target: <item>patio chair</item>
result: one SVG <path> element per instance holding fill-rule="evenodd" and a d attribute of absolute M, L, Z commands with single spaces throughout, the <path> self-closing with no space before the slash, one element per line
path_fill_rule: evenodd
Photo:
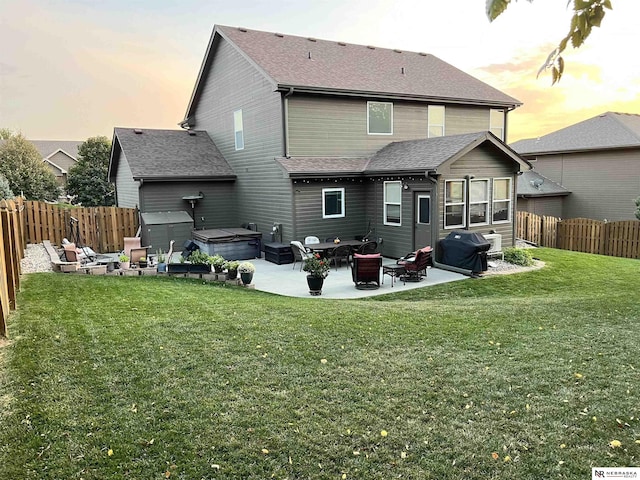
<path fill-rule="evenodd" d="M 148 257 L 148 251 L 152 246 L 141 247 L 141 237 L 124 237 L 124 244 L 123 253 L 129 257 L 132 264 L 137 263 L 140 257 Z M 137 260 L 133 260 L 133 254 L 135 253 Z"/>
<path fill-rule="evenodd" d="M 316 236 L 307 236 L 305 239 L 304 243 L 307 244 L 315 244 L 320 243 L 320 241 L 318 237 Z"/>
<path fill-rule="evenodd" d="M 406 273 L 405 281 L 412 281 L 416 282 L 427 276 L 427 268 L 431 263 L 432 247 L 427 246 L 423 248 L 405 256 L 397 261 L 396 263 L 405 267 Z"/>
<path fill-rule="evenodd" d="M 371 254 L 377 253 L 377 249 L 378 245 L 376 241 L 368 241 L 359 246 L 356 252 L 357 253 L 362 255 Z"/>
<path fill-rule="evenodd" d="M 313 257 L 313 253 L 309 250 L 304 247 L 301 242 L 297 241 L 291 241 L 290 243 L 291 247 L 294 257 L 293 270 L 295 267 L 296 261 L 300 261 L 300 271 L 302 271 L 302 267 L 305 259 Z"/>
<path fill-rule="evenodd" d="M 380 254 L 361 255 L 356 253 L 353 257 L 352 277 L 357 289 L 376 289 L 380 287 L 380 272 L 382 265 L 382 258 Z"/>
<path fill-rule="evenodd" d="M 335 265 L 337 271 L 338 268 L 338 264 L 341 266 L 343 258 L 345 260 L 348 266 L 350 265 L 351 249 L 350 245 L 339 245 L 330 251 L 328 257 L 330 266 L 332 261 Z"/>

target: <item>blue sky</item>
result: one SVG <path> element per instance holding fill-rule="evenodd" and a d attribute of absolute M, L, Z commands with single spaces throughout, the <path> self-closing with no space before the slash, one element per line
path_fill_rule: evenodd
<path fill-rule="evenodd" d="M 214 24 L 220 24 L 370 45 L 431 53 L 526 103 L 510 115 L 510 140 L 541 135 L 606 111 L 640 113 L 640 64 L 630 52 L 640 43 L 635 19 L 640 18 L 640 2 L 614 1 L 614 8 L 581 50 L 566 52 L 567 72 L 559 86 L 551 87 L 548 76 L 536 80 L 536 72 L 553 46 L 564 35 L 570 16 L 564 0 L 517 1 L 492 25 L 486 18 L 483 0 L 363 0 L 179 1 L 0 0 L 0 126 L 21 132 L 30 139 L 82 140 L 97 135 L 111 136 L 114 127 L 176 128 L 186 108 Z"/>

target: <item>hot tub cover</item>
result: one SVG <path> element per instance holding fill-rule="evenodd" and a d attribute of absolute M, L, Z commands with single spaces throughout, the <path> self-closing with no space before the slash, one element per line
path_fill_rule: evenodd
<path fill-rule="evenodd" d="M 221 229 L 216 229 L 196 230 L 192 233 L 194 240 L 210 243 L 237 241 L 244 241 L 253 238 L 261 238 L 262 234 L 259 232 L 243 228 L 225 228 Z"/>

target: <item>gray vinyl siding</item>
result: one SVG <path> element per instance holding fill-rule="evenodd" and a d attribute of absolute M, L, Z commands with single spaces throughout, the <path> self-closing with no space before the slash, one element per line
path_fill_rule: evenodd
<path fill-rule="evenodd" d="M 48 160 L 68 172 L 71 167 L 75 165 L 76 161 L 63 152 L 58 151 L 53 155 Z"/>
<path fill-rule="evenodd" d="M 391 142 L 427 138 L 428 124 L 428 105 L 424 103 L 393 101 L 393 135 L 368 135 L 367 130 L 367 99 L 331 98 L 295 95 L 288 99 L 288 116 L 289 152 L 290 156 L 364 156 L 371 155 Z M 445 131 L 447 135 L 485 131 L 489 130 L 489 109 L 446 105 L 445 110 Z"/>
<path fill-rule="evenodd" d="M 235 217 L 234 225 L 241 223 L 256 223 L 260 231 L 270 231 L 273 223 L 283 223 L 283 240 L 290 239 L 294 236 L 292 218 L 291 181 L 285 178 L 282 171 L 274 160 L 284 154 L 282 99 L 263 75 L 228 43 L 221 38 L 214 53 L 214 58 L 204 84 L 195 112 L 195 128 L 207 131 L 237 175 L 232 197 L 222 204 L 227 209 L 234 211 Z M 244 150 L 235 151 L 233 112 L 242 108 L 243 120 Z"/>
<path fill-rule="evenodd" d="M 542 197 L 518 198 L 517 203 L 517 210 L 523 212 L 527 212 L 543 216 L 550 216 L 562 218 L 563 210 L 563 203 L 567 197 L 565 196 L 556 196 L 552 197 Z"/>
<path fill-rule="evenodd" d="M 539 156 L 536 165 L 537 171 L 559 183 L 572 192 L 564 201 L 563 218 L 587 218 L 614 221 L 635 219 L 634 213 L 635 207 L 633 200 L 640 194 L 640 150 L 620 150 L 544 156 Z"/>
<path fill-rule="evenodd" d="M 133 208 L 140 207 L 139 196 L 138 194 L 139 182 L 133 180 L 133 175 L 127 161 L 125 154 L 119 149 L 118 170 L 117 168 L 116 179 L 117 191 L 116 195 L 117 199 L 117 206 L 124 208 Z"/>
<path fill-rule="evenodd" d="M 297 227 L 297 234 L 295 240 L 304 241 L 305 236 L 316 236 L 322 240 L 331 236 L 335 236 L 352 239 L 356 236 L 366 234 L 367 222 L 367 189 L 366 182 L 346 180 L 347 181 L 312 181 L 308 183 L 299 182 L 294 184 L 295 206 L 295 211 Z M 345 200 L 345 217 L 339 218 L 323 218 L 322 205 L 322 188 L 344 188 Z"/>
<path fill-rule="evenodd" d="M 228 227 L 240 227 L 242 222 L 238 221 L 233 208 L 229 208 L 229 200 L 233 195 L 233 182 L 145 182 L 140 190 L 141 204 L 141 211 L 152 212 L 186 211 L 191 217 L 192 213 L 191 204 L 187 201 L 183 200 L 182 197 L 202 193 L 204 198 L 196 202 L 195 209 L 195 220 L 194 225 L 196 229 Z"/>
<path fill-rule="evenodd" d="M 471 175 L 478 179 L 489 179 L 489 224 L 471 227 L 467 229 L 484 234 L 493 231 L 502 235 L 502 243 L 504 247 L 513 246 L 515 241 L 515 231 L 516 187 L 517 183 L 514 172 L 515 167 L 512 161 L 490 148 L 481 146 L 473 150 L 452 164 L 446 169 L 442 169 L 443 174 L 439 178 L 438 193 L 439 191 L 438 209 L 439 239 L 446 237 L 453 229 L 444 229 L 445 195 L 445 181 L 455 179 L 463 179 L 467 175 Z M 511 210 L 510 215 L 511 221 L 507 223 L 492 223 L 492 189 L 492 178 L 511 178 Z"/>

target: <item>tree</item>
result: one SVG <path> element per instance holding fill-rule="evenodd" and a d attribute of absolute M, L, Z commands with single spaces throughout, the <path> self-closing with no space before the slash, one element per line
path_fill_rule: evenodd
<path fill-rule="evenodd" d="M 550 70 L 552 75 L 552 85 L 559 81 L 564 71 L 564 61 L 562 57 L 562 53 L 565 49 L 569 41 L 574 48 L 579 48 L 589 36 L 593 27 L 599 27 L 605 15 L 605 9 L 612 10 L 611 0 L 568 0 L 567 5 L 573 3 L 573 13 L 569 30 L 565 37 L 561 39 L 556 48 L 550 53 L 538 72 L 538 77 L 544 70 Z M 511 2 L 511 0 L 486 0 L 486 12 L 490 22 L 494 20 L 503 13 Z M 531 3 L 534 0 L 527 0 Z"/>
<path fill-rule="evenodd" d="M 637 206 L 635 213 L 636 218 L 640 220 L 640 196 L 636 198 L 634 202 L 635 202 L 636 208 Z"/>
<path fill-rule="evenodd" d="M 55 200 L 59 194 L 59 188 L 54 175 L 44 163 L 40 154 L 34 145 L 27 140 L 22 134 L 11 134 L 0 143 L 0 172 L 7 180 L 12 191 L 16 194 L 22 194 L 27 200 Z"/>
<path fill-rule="evenodd" d="M 115 204 L 115 190 L 113 184 L 108 182 L 108 170 L 111 147 L 111 142 L 107 137 L 99 136 L 87 139 L 78 149 L 79 160 L 69 171 L 67 179 L 67 187 L 69 194 L 76 196 L 76 202 L 80 203 L 85 206 L 110 206 Z"/>
<path fill-rule="evenodd" d="M 12 191 L 10 187 L 9 183 L 5 176 L 2 174 L 0 174 L 0 200 L 7 199 L 11 199 L 15 198 L 15 196 Z"/>

